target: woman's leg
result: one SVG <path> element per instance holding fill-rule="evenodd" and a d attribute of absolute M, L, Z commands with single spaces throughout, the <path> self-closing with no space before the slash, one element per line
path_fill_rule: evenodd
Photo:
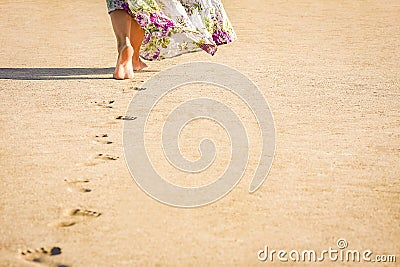
<path fill-rule="evenodd" d="M 122 10 L 115 10 L 110 13 L 110 16 L 112 23 L 113 28 L 117 41 L 118 57 L 116 67 L 113 76 L 116 79 L 132 79 L 134 74 L 133 73 L 132 61 L 133 53 L 133 48 L 130 41 L 131 23 L 131 17 L 126 11 Z"/>
<path fill-rule="evenodd" d="M 145 68 L 148 67 L 144 62 L 142 62 L 139 56 L 141 44 L 142 44 L 144 36 L 144 31 L 140 26 L 135 19 L 132 18 L 131 21 L 130 35 L 131 37 L 130 41 L 134 51 L 133 58 L 132 57 L 133 70 L 137 71 Z"/>

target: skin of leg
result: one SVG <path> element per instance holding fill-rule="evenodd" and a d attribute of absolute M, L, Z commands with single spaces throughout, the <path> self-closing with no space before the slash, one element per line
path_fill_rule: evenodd
<path fill-rule="evenodd" d="M 131 18 L 129 14 L 124 10 L 115 10 L 110 13 L 110 17 L 111 19 L 112 25 L 117 41 L 118 53 L 126 44 L 126 37 L 130 38 L 131 28 Z"/>
<path fill-rule="evenodd" d="M 131 18 L 131 31 L 130 29 L 131 42 L 132 48 L 133 46 L 134 54 L 132 59 L 133 69 L 136 70 L 140 70 L 145 68 L 148 67 L 144 62 L 142 62 L 139 56 L 140 50 L 141 45 L 143 41 L 145 32 L 144 31 L 140 26 L 135 19 Z"/>
<path fill-rule="evenodd" d="M 129 14 L 124 10 L 115 10 L 110 13 L 110 16 L 113 28 L 117 41 L 118 57 L 116 66 L 113 77 L 116 79 L 133 79 L 133 69 L 132 65 L 133 49 L 131 45 L 130 39 L 131 27 L 131 18 Z"/>

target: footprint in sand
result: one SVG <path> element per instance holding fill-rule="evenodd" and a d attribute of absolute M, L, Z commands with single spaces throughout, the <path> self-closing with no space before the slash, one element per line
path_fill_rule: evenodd
<path fill-rule="evenodd" d="M 65 211 L 65 216 L 75 216 L 92 217 L 98 217 L 102 214 L 100 212 L 89 210 L 82 208 L 74 208 Z"/>
<path fill-rule="evenodd" d="M 115 119 L 118 120 L 125 120 L 130 121 L 138 119 L 136 118 L 138 117 L 128 116 L 116 116 Z"/>
<path fill-rule="evenodd" d="M 103 161 L 116 161 L 120 157 L 111 155 L 100 153 L 91 158 L 91 161 L 84 163 L 79 163 L 75 164 L 78 166 L 95 166 L 99 164 Z"/>
<path fill-rule="evenodd" d="M 91 189 L 84 187 L 80 186 L 86 183 L 89 183 L 89 181 L 88 179 L 78 180 L 72 180 L 64 179 L 64 180 L 67 184 L 68 185 L 67 190 L 70 192 L 74 192 L 87 193 L 92 191 Z"/>
<path fill-rule="evenodd" d="M 109 124 L 117 124 L 118 122 L 117 123 L 118 119 L 120 121 L 133 121 L 137 119 L 137 117 L 133 116 L 124 116 L 120 115 L 118 116 L 114 116 L 114 119 L 116 120 L 110 120 L 110 121 L 106 123 Z"/>
<path fill-rule="evenodd" d="M 96 135 L 94 141 L 92 142 L 96 143 L 107 144 L 112 144 L 113 142 L 108 140 L 108 135 L 106 134 L 102 134 L 100 135 Z"/>
<path fill-rule="evenodd" d="M 129 93 L 133 91 L 131 90 L 138 91 L 142 91 L 147 90 L 147 88 L 134 86 L 130 86 L 132 87 L 124 88 L 122 91 L 122 93 Z M 143 80 L 142 82 L 144 82 Z"/>
<path fill-rule="evenodd" d="M 55 223 L 50 223 L 49 226 L 58 227 L 69 227 L 74 225 L 78 223 L 84 222 L 87 219 L 91 217 L 97 217 L 101 216 L 101 213 L 96 211 L 90 210 L 83 208 L 72 208 L 74 209 L 69 209 L 64 212 L 64 217 L 61 221 L 53 222 Z"/>
<path fill-rule="evenodd" d="M 114 156 L 106 154 L 98 153 L 100 154 L 98 154 L 93 158 L 97 159 L 109 161 L 114 161 L 118 159 L 119 158 L 118 156 Z"/>
<path fill-rule="evenodd" d="M 91 104 L 95 104 L 97 107 L 104 108 L 113 108 L 113 106 L 111 105 L 113 105 L 115 101 L 113 100 L 109 101 L 97 101 L 91 102 Z"/>
<path fill-rule="evenodd" d="M 42 266 L 59 267 L 69 267 L 71 266 L 59 263 L 58 263 L 52 259 L 52 256 L 58 255 L 62 253 L 61 248 L 57 247 L 39 247 L 41 248 L 34 249 L 30 249 L 19 251 L 20 257 L 24 260 L 41 264 Z"/>

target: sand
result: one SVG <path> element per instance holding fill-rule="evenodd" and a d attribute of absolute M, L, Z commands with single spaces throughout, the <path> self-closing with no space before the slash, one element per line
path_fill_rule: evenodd
<path fill-rule="evenodd" d="M 308 249 L 321 250 L 336 246 L 338 238 L 346 238 L 350 249 L 371 249 L 375 254 L 390 254 L 400 256 L 400 63 L 400 6 L 398 1 L 251 1 L 223 1 L 239 38 L 238 42 L 220 49 L 214 58 L 202 53 L 189 54 L 160 62 L 150 62 L 151 70 L 136 73 L 134 81 L 116 81 L 111 79 L 116 58 L 115 41 L 104 1 L 5 1 L 1 2 L 0 90 L 1 104 L 0 175 L 0 266 L 66 265 L 71 266 L 266 266 L 257 259 L 257 252 L 266 245 L 273 249 Z M 270 174 L 262 187 L 255 194 L 249 194 L 247 190 L 256 166 L 260 145 L 257 126 L 244 107 L 242 115 L 247 126 L 251 142 L 249 166 L 240 184 L 222 200 L 199 209 L 179 209 L 164 205 L 150 198 L 137 187 L 125 164 L 122 146 L 123 121 L 114 118 L 125 115 L 126 108 L 142 83 L 158 72 L 178 64 L 192 61 L 206 61 L 220 63 L 236 68 L 256 83 L 268 101 L 275 119 L 277 139 L 275 159 Z M 227 164 L 226 135 L 218 129 L 202 132 L 207 121 L 199 127 L 190 126 L 184 134 L 183 142 L 188 157 L 196 158 L 198 138 L 205 134 L 215 135 L 222 154 L 208 174 L 216 178 Z M 227 99 L 236 107 L 236 100 L 217 90 L 197 90 L 193 88 L 159 107 L 154 116 L 160 120 L 170 104 L 186 95 L 211 92 L 217 98 Z M 42 247 L 60 247 L 62 254 L 50 256 L 37 252 L 43 263 L 32 263 L 30 257 L 21 257 L 17 250 L 36 249 Z M 152 159 L 161 172 L 169 170 L 157 147 L 156 137 L 150 150 L 155 152 Z M 184 184 L 184 176 L 178 174 L 169 178 Z M 325 260 L 325 266 L 334 264 Z"/>

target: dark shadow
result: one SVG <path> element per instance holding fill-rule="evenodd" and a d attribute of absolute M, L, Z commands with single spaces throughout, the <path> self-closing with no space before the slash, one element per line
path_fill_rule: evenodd
<path fill-rule="evenodd" d="M 115 69 L 111 67 L 109 68 L 0 68 L 0 79 L 19 80 L 68 80 L 91 79 L 112 79 L 112 74 Z M 85 77 L 85 75 L 90 76 L 100 75 L 104 75 L 109 73 L 109 77 Z"/>
<path fill-rule="evenodd" d="M 112 79 L 112 74 L 114 70 L 114 67 L 110 67 L 106 68 L 0 68 L 0 79 L 15 80 L 70 80 L 101 79 Z M 156 70 L 143 70 L 140 72 L 159 72 Z M 107 77 L 101 77 L 98 75 L 107 75 Z"/>

